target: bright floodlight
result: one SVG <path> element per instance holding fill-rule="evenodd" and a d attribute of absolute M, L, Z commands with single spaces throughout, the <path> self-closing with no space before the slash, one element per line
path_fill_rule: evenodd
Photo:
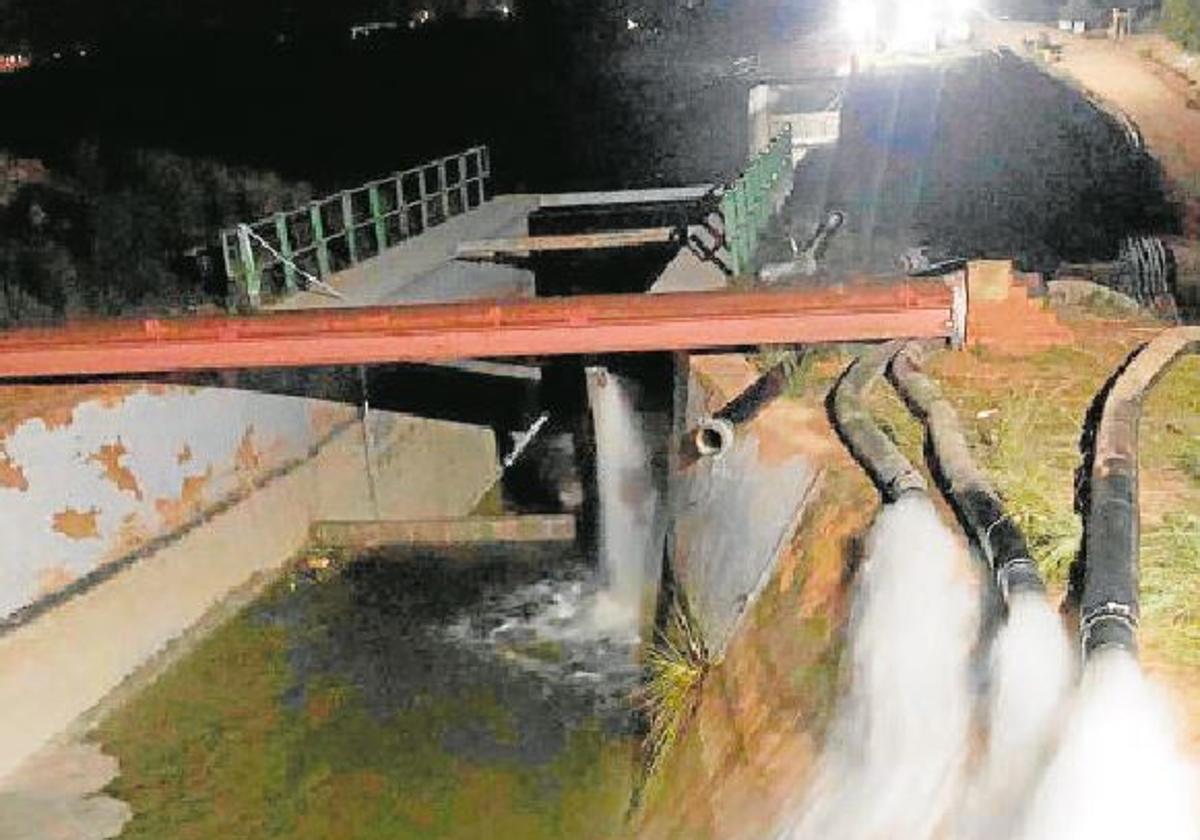
<path fill-rule="evenodd" d="M 877 16 L 876 8 L 873 0 L 843 0 L 841 7 L 841 25 L 848 35 L 856 42 L 865 44 L 873 42 L 876 36 Z"/>
<path fill-rule="evenodd" d="M 941 29 L 942 19 L 944 12 L 935 0 L 907 0 L 903 7 L 903 12 L 898 16 L 893 35 L 893 45 L 896 49 L 923 51 L 935 49 Z"/>

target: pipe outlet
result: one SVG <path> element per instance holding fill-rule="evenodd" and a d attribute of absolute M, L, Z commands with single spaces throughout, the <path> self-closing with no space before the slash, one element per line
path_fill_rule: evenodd
<path fill-rule="evenodd" d="M 705 418 L 700 421 L 692 432 L 692 441 L 696 451 L 700 456 L 718 458 L 724 455 L 733 445 L 735 433 L 733 424 L 728 420 L 720 418 Z"/>

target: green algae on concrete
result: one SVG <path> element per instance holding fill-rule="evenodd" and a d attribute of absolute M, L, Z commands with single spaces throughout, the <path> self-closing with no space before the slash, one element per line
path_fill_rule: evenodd
<path fill-rule="evenodd" d="M 632 741 L 580 716 L 564 725 L 561 742 L 550 754 L 528 759 L 514 748 L 524 725 L 506 704 L 512 689 L 488 679 L 496 673 L 483 668 L 471 689 L 440 693 L 425 684 L 384 710 L 345 674 L 318 668 L 302 675 L 295 666 L 297 645 L 326 638 L 334 621 L 356 622 L 372 608 L 338 580 L 301 582 L 300 591 L 308 597 L 300 623 L 272 620 L 272 611 L 287 610 L 297 598 L 295 578 L 286 580 L 199 645 L 195 651 L 104 722 L 95 736 L 120 762 L 121 774 L 109 791 L 132 806 L 134 814 L 123 838 L 531 838 L 609 838 L 621 834 L 634 764 Z M 379 645 L 385 655 L 367 666 L 387 670 L 396 660 L 368 632 L 360 640 L 364 646 Z M 438 668 L 437 646 L 426 637 L 412 636 L 414 646 L 431 645 L 430 668 Z M 486 749 L 455 749 L 452 745 L 473 739 L 491 745 Z M 554 717 L 557 709 L 549 704 L 543 714 Z"/>

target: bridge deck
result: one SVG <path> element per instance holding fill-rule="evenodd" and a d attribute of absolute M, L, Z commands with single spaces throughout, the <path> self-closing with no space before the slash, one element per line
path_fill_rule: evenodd
<path fill-rule="evenodd" d="M 328 282 L 344 296 L 343 300 L 315 292 L 301 292 L 275 303 L 269 309 L 282 310 L 373 306 L 395 303 L 424 303 L 486 297 L 513 297 L 533 295 L 534 285 L 532 272 L 507 265 L 467 263 L 455 260 L 456 249 L 460 241 L 523 236 L 528 233 L 527 216 L 538 207 L 539 196 L 515 194 L 498 196 L 475 209 L 447 221 L 372 258 L 332 276 Z"/>

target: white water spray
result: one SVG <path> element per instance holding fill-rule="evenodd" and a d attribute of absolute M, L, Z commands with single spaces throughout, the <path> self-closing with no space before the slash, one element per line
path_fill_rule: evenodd
<path fill-rule="evenodd" d="M 653 482 L 645 435 L 624 382 L 617 376 L 602 368 L 587 368 L 587 383 L 596 443 L 596 463 L 600 521 L 599 536 L 600 566 L 605 588 L 598 594 L 592 613 L 593 623 L 603 632 L 638 633 L 650 586 L 646 585 L 661 559 L 661 529 L 657 524 L 658 494 Z"/>
<path fill-rule="evenodd" d="M 964 554 L 926 496 L 911 493 L 881 511 L 869 535 L 867 558 L 856 582 L 850 625 L 849 660 L 852 667 L 848 697 L 844 698 L 800 819 L 784 837 L 847 840 L 897 838 L 920 840 L 934 836 L 949 815 L 964 774 L 972 704 L 968 665 L 978 626 L 978 593 Z"/>
<path fill-rule="evenodd" d="M 1011 596 L 1007 618 L 994 639 L 990 650 L 987 707 L 988 738 L 985 752 L 967 788 L 957 835 L 964 840 L 988 840 L 1012 837 L 1022 809 L 1048 759 L 1063 719 L 1063 712 L 1074 674 L 1073 652 L 1061 621 L 1043 594 L 1025 592 Z"/>
<path fill-rule="evenodd" d="M 1121 649 L 1102 650 L 1089 660 L 1058 751 L 1032 799 L 1021 840 L 1063 840 L 1070 837 L 1091 840 L 1129 840 L 1134 837 L 1158 840 L 1194 840 L 1200 836 L 1200 814 L 1197 809 L 1198 779 L 1196 768 L 1181 752 L 1175 722 L 1166 698 L 1145 678 L 1133 656 Z"/>

